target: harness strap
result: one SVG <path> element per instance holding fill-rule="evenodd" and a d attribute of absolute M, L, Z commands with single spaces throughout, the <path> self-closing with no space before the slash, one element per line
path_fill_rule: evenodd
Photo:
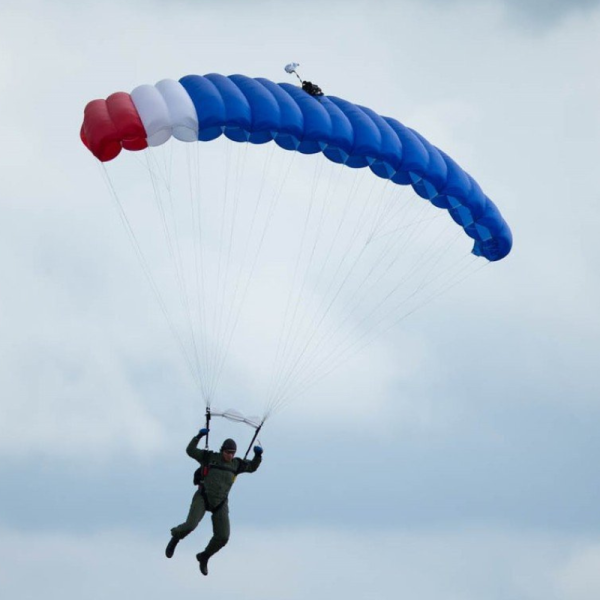
<path fill-rule="evenodd" d="M 200 493 L 205 503 L 206 509 L 213 514 L 217 512 L 224 505 L 228 498 L 227 497 L 214 507 L 210 505 L 206 491 L 203 485 L 200 485 L 199 488 Z"/>

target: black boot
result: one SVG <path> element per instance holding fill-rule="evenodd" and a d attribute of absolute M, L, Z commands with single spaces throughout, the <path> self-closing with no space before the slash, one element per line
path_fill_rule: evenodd
<path fill-rule="evenodd" d="M 167 558 L 171 558 L 173 555 L 175 551 L 177 545 L 179 541 L 179 539 L 175 537 L 172 537 L 167 546 L 165 552 Z"/>
<path fill-rule="evenodd" d="M 199 568 L 202 574 L 206 576 L 207 574 L 208 576 L 208 569 L 207 567 L 209 558 L 204 552 L 200 552 L 202 553 L 197 554 L 196 557 L 199 563 Z"/>

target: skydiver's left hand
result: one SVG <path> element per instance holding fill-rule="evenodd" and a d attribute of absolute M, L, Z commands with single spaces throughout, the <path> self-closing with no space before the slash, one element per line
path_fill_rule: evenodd
<path fill-rule="evenodd" d="M 263 449 L 262 447 L 257 445 L 258 446 L 254 446 L 253 450 L 254 450 L 255 455 L 262 455 L 263 451 Z"/>

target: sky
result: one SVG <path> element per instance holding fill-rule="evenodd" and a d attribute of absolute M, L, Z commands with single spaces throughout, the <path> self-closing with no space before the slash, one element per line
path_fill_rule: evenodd
<path fill-rule="evenodd" d="M 0 111 L 3 116 L 0 156 L 0 596 L 16 600 L 90 598 L 184 598 L 207 594 L 225 599 L 355 599 L 395 594 L 425 600 L 592 600 L 600 595 L 599 477 L 594 460 L 600 450 L 600 388 L 597 359 L 600 350 L 597 158 L 600 152 L 600 84 L 598 77 L 600 2 L 543 0 L 254 1 L 41 2 L 5 0 L 0 6 Z M 212 559 L 210 577 L 201 577 L 194 557 L 209 538 L 209 520 L 180 545 L 172 561 L 163 556 L 170 528 L 184 519 L 191 498 L 193 465 L 184 448 L 202 423 L 203 408 L 144 279 L 96 163 L 78 139 L 84 106 L 89 100 L 169 77 L 216 72 L 291 81 L 282 69 L 291 60 L 301 63 L 301 74 L 331 93 L 400 119 L 450 155 L 478 181 L 512 227 L 515 248 L 505 260 L 487 266 L 405 320 L 271 419 L 260 437 L 265 450 L 262 469 L 237 481 L 231 496 L 232 537 L 227 547 Z M 252 392 L 255 348 L 241 345 L 235 350 L 236 372 L 228 388 L 240 411 Z M 214 423 L 214 436 L 244 439 L 248 431 L 222 421 Z M 267 318 L 267 304 L 256 310 L 261 323 Z"/>

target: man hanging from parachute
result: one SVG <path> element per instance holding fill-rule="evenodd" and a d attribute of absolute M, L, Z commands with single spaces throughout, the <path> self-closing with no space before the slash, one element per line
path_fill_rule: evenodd
<path fill-rule="evenodd" d="M 215 73 L 160 80 L 156 85 L 139 85 L 131 93 L 117 92 L 104 99 L 92 100 L 85 109 L 81 133 L 82 142 L 102 164 L 114 160 L 123 149 L 135 152 L 162 146 L 171 138 L 183 142 L 210 142 L 224 135 L 231 141 L 258 145 L 272 142 L 285 151 L 306 155 L 319 154 L 344 168 L 368 170 L 387 183 L 412 187 L 417 196 L 444 210 L 473 243 L 471 254 L 491 262 L 502 260 L 512 249 L 512 233 L 494 203 L 485 195 L 478 183 L 449 156 L 394 118 L 334 96 L 326 96 L 318 85 L 302 79 L 297 73 L 298 63 L 289 63 L 284 69 L 298 78 L 302 87 L 237 74 L 228 76 Z M 466 277 L 462 254 L 455 262 L 450 250 L 457 236 L 434 246 L 440 235 L 432 235 L 431 246 L 424 235 L 434 219 L 422 215 L 423 203 L 404 203 L 398 196 L 382 194 L 376 203 L 368 192 L 365 203 L 353 213 L 351 203 L 359 194 L 347 194 L 346 211 L 333 220 L 331 243 L 315 276 L 305 280 L 325 283 L 315 297 L 324 299 L 314 303 L 315 313 L 308 316 L 307 338 L 292 339 L 295 332 L 304 332 L 304 316 L 296 318 L 296 309 L 281 331 L 279 365 L 262 418 L 256 421 L 225 413 L 219 415 L 254 426 L 256 431 L 247 451 L 251 449 L 265 420 L 290 400 L 374 338 Z M 171 559 L 180 540 L 195 530 L 207 511 L 212 515 L 213 535 L 205 550 L 196 555 L 202 575 L 208 575 L 208 560 L 228 542 L 230 529 L 227 497 L 238 474 L 255 472 L 261 464 L 262 448 L 254 445 L 254 459 L 236 458 L 236 442 L 226 439 L 217 453 L 208 449 L 210 406 L 241 308 L 236 311 L 238 284 L 231 295 L 229 318 L 222 318 L 223 299 L 227 297 L 227 277 L 231 245 L 228 250 L 225 270 L 217 259 L 215 289 L 205 291 L 202 265 L 204 231 L 200 226 L 200 184 L 192 198 L 192 217 L 185 211 L 182 223 L 191 223 L 191 272 L 196 274 L 199 314 L 187 317 L 192 335 L 182 335 L 173 325 L 124 208 L 104 167 L 109 188 L 145 273 L 203 395 L 207 409 L 207 425 L 188 443 L 187 454 L 201 464 L 193 480 L 197 487 L 185 522 L 172 528 L 165 555 Z M 255 222 L 236 218 L 239 203 L 226 212 L 228 194 L 224 193 L 221 230 L 229 232 L 229 241 L 240 239 L 244 255 L 237 258 L 242 266 L 250 255 L 250 281 L 282 185 L 277 184 L 255 252 L 247 252 L 253 228 L 236 238 L 233 224 Z M 161 190 L 172 205 L 170 173 L 162 173 L 151 151 L 146 158 L 160 218 L 176 274 L 187 273 L 175 259 L 186 253 L 172 250 L 175 228 L 166 222 Z M 217 342 L 215 352 L 199 352 L 195 340 L 206 339 L 206 321 Z M 339 235 L 339 262 L 331 250 L 345 221 L 356 253 L 350 254 L 344 235 Z M 186 182 L 199 174 L 199 158 L 194 166 L 188 154 Z M 409 258 L 405 269 L 392 277 L 387 272 L 405 255 Z M 316 229 L 315 243 L 307 243 L 310 265 L 325 218 Z M 191 313 L 186 282 L 181 282 L 183 306 Z M 339 324 L 329 325 L 330 315 L 333 304 L 340 313 Z M 324 274 L 328 261 L 334 266 L 331 281 Z M 310 213 L 318 185 L 313 186 L 306 222 Z M 240 179 L 229 187 L 237 191 L 245 189 Z M 415 308 L 404 304 L 417 295 L 420 299 Z M 324 216 L 330 188 L 329 184 L 320 215 Z M 324 347 L 328 339 L 338 339 L 331 350 Z M 227 212 L 231 212 L 231 226 L 224 227 Z M 204 380 L 203 371 L 211 372 L 210 385 Z M 203 437 L 207 437 L 204 451 L 197 447 Z M 296 292 L 294 275 L 288 298 Z M 205 325 L 194 334 L 193 322 Z M 413 243 L 419 252 L 405 252 Z M 405 215 L 413 204 L 418 212 Z M 192 341 L 188 347 L 181 341 L 187 337 Z M 370 266 L 359 262 L 370 257 Z M 349 335 L 343 327 L 350 322 Z M 256 206 L 262 197 L 262 186 Z"/>
<path fill-rule="evenodd" d="M 252 460 L 235 457 L 237 446 L 233 439 L 225 439 L 219 452 L 214 452 L 207 449 L 202 450 L 198 448 L 199 441 L 210 432 L 207 428 L 202 428 L 197 435 L 192 438 L 186 449 L 188 455 L 199 462 L 200 466 L 194 474 L 194 483 L 198 488 L 193 497 L 187 518 L 185 522 L 171 529 L 171 539 L 167 545 L 165 553 L 168 558 L 172 558 L 178 542 L 195 530 L 207 511 L 212 512 L 213 535 L 205 549 L 196 555 L 201 573 L 208 576 L 208 562 L 211 557 L 226 545 L 229 539 L 230 531 L 228 500 L 229 493 L 237 476 L 242 473 L 251 473 L 256 471 L 261 464 L 263 450 L 261 446 L 254 446 L 254 456 Z"/>

